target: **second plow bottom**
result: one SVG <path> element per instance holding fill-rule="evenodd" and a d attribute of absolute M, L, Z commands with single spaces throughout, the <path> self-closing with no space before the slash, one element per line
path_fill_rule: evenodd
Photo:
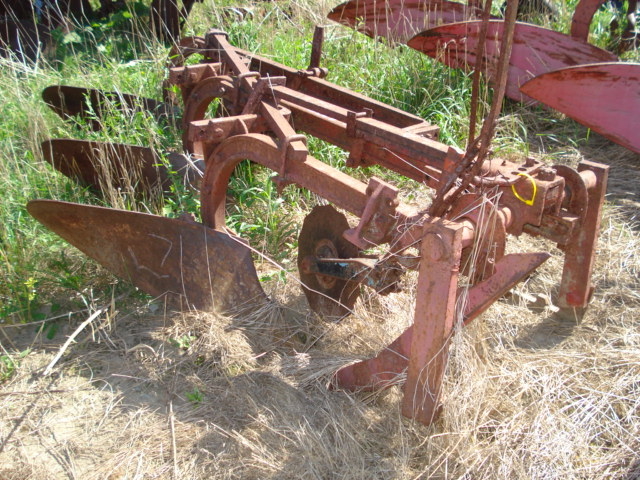
<path fill-rule="evenodd" d="M 277 173 L 273 180 L 280 188 L 291 184 L 310 190 L 334 206 L 315 207 L 305 221 L 300 235 L 298 265 L 310 307 L 325 318 L 342 318 L 350 313 L 362 288 L 371 288 L 383 295 L 399 290 L 401 276 L 410 269 L 419 272 L 413 325 L 374 358 L 340 368 L 335 375 L 335 386 L 351 390 L 384 388 L 406 370 L 402 413 L 428 425 L 439 412 L 439 394 L 455 324 L 469 322 L 550 257 L 546 252 L 505 254 L 507 234 L 541 236 L 557 244 L 566 254 L 558 291 L 557 305 L 584 309 L 593 293 L 590 281 L 608 172 L 607 166 L 583 161 L 576 170 L 560 166 L 552 168 L 530 158 L 521 163 L 495 158 L 486 159 L 478 169 L 462 152 L 437 141 L 438 129 L 420 118 L 325 81 L 326 71 L 312 64 L 308 70 L 296 70 L 233 47 L 223 31 L 212 30 L 203 38 L 185 39 L 183 54 L 201 56 L 199 63 L 171 68 L 168 83 L 179 86 L 184 103 L 183 121 L 185 149 L 205 160 L 205 173 L 201 184 L 202 224 L 136 213 L 48 201 L 32 201 L 28 209 L 36 218 L 104 266 L 152 295 L 171 293 L 171 299 L 187 308 L 215 308 L 230 314 L 268 300 L 260 286 L 247 245 L 228 233 L 225 223 L 226 189 L 237 164 L 248 159 Z M 348 168 L 379 165 L 440 192 L 459 181 L 469 184 L 463 194 L 447 197 L 437 216 L 429 213 L 428 205 L 413 206 L 400 202 L 396 186 L 374 177 L 365 183 L 313 157 L 307 148 L 308 134 L 348 151 Z M 215 101 L 224 108 L 213 118 L 205 118 L 208 106 Z M 375 246 L 386 252 L 376 257 L 361 254 Z M 100 239 L 90 232 L 108 230 L 110 238 Z M 358 218 L 351 225 L 340 209 Z"/>
<path fill-rule="evenodd" d="M 580 0 L 575 6 L 569 35 L 543 27 L 517 21 L 514 26 L 513 49 L 509 62 L 506 96 L 516 101 L 531 105 L 538 102 L 557 110 L 615 142 L 635 152 L 640 152 L 640 136 L 634 134 L 640 127 L 637 111 L 640 106 L 640 92 L 634 83 L 640 75 L 640 64 L 620 61 L 617 55 L 589 43 L 589 29 L 596 11 L 605 4 L 605 0 Z M 401 42 L 451 67 L 482 72 L 495 88 L 498 59 L 507 21 L 491 17 L 488 12 L 484 18 L 480 5 L 491 7 L 491 2 L 469 0 L 466 4 L 443 0 L 389 0 L 382 2 L 375 0 L 351 0 L 333 8 L 328 18 L 373 37 L 383 37 L 394 43 Z M 627 2 L 627 24 L 619 38 L 611 39 L 617 44 L 616 53 L 637 47 L 636 20 L 637 0 Z M 523 2 L 509 1 L 504 4 L 532 9 L 543 16 L 542 2 Z M 591 100 L 606 90 L 613 93 L 595 105 Z"/>

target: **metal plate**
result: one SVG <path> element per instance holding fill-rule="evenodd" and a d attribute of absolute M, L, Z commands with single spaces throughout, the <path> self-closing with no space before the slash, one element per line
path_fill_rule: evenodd
<path fill-rule="evenodd" d="M 563 113 L 607 138 L 640 154 L 640 64 L 616 62 L 585 65 L 565 68 L 536 77 L 523 85 L 521 89 L 523 93 Z"/>
<path fill-rule="evenodd" d="M 577 40 L 567 35 L 537 26 L 518 22 L 515 29 L 512 53 L 508 75 L 506 94 L 511 99 L 528 103 L 536 103 L 533 99 L 521 93 L 519 87 L 532 78 L 548 72 L 569 66 L 600 62 L 614 62 L 618 60 L 615 55 L 582 41 Z M 471 70 L 475 64 L 478 39 L 482 21 L 471 21 L 437 27 L 421 33 L 409 40 L 408 45 L 413 48 L 441 61 L 451 67 Z M 504 22 L 496 20 L 490 20 L 488 29 L 483 69 L 491 80 L 495 79 Z"/>
<path fill-rule="evenodd" d="M 42 149 L 44 158 L 66 176 L 75 180 L 83 186 L 87 186 L 98 192 L 105 192 L 111 188 L 136 194 L 149 194 L 158 189 L 169 191 L 171 184 L 166 168 L 162 166 L 161 159 L 152 149 L 138 146 L 68 139 L 55 139 L 42 142 Z"/>
<path fill-rule="evenodd" d="M 110 111 L 119 111 L 129 115 L 139 112 L 146 112 L 152 115 L 159 121 L 174 114 L 173 109 L 164 103 L 152 99 L 116 92 L 106 92 L 101 90 L 79 87 L 60 85 L 52 85 L 43 90 L 42 97 L 46 104 L 62 118 L 67 119 L 77 117 L 90 124 L 93 130 L 101 130 L 104 115 Z"/>
<path fill-rule="evenodd" d="M 251 256 L 251 252 L 241 240 L 228 234 L 210 229 L 198 223 L 135 212 L 48 200 L 30 201 L 27 207 L 30 214 L 47 227 L 119 277 L 130 281 L 137 287 L 153 296 L 167 295 L 167 299 L 173 304 L 184 308 L 205 310 L 214 309 L 223 312 L 232 313 L 268 300 L 260 285 Z"/>
<path fill-rule="evenodd" d="M 372 37 L 381 36 L 400 43 L 405 43 L 418 32 L 435 27 L 439 25 L 480 18 L 482 11 L 477 8 L 456 2 L 437 0 L 399 0 L 377 1 L 352 0 L 336 7 L 329 13 L 328 18 L 339 23 L 346 25 Z"/>
<path fill-rule="evenodd" d="M 359 249 L 341 236 L 345 230 L 349 229 L 349 225 L 345 216 L 330 205 L 315 206 L 310 214 L 305 217 L 298 241 L 298 263 L 303 289 L 312 310 L 330 319 L 340 318 L 350 313 L 360 293 L 360 288 L 359 284 L 335 278 L 325 279 L 316 274 L 303 272 L 302 261 L 309 256 L 317 257 L 352 258 L 358 257 Z M 322 251 L 332 250 L 331 254 L 323 255 Z"/>

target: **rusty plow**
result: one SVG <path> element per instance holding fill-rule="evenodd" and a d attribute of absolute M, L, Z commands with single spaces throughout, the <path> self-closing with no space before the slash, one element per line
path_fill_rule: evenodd
<path fill-rule="evenodd" d="M 305 219 L 299 236 L 298 269 L 310 307 L 321 317 L 334 319 L 348 316 L 365 288 L 383 295 L 397 293 L 407 272 L 417 272 L 416 302 L 412 326 L 375 357 L 339 369 L 335 376 L 336 387 L 348 389 L 380 389 L 404 376 L 402 413 L 423 423 L 431 423 L 439 410 L 439 396 L 454 326 L 467 324 L 524 278 L 533 273 L 550 255 L 545 252 L 505 253 L 509 236 L 531 235 L 547 239 L 564 251 L 564 267 L 559 283 L 557 305 L 570 308 L 586 308 L 593 290 L 590 282 L 607 179 L 607 166 L 583 161 L 577 169 L 549 166 L 532 158 L 515 161 L 489 156 L 490 129 L 484 129 L 468 153 L 439 142 L 437 127 L 416 116 L 326 81 L 327 71 L 313 61 L 307 69 L 297 70 L 232 46 L 223 31 L 211 30 L 202 38 L 185 40 L 183 54 L 201 57 L 185 66 L 175 61 L 166 82 L 179 88 L 183 104 L 183 148 L 206 165 L 200 188 L 202 223 L 51 201 L 31 201 L 29 211 L 38 220 L 97 261 L 153 296 L 165 294 L 187 307 L 233 309 L 248 299 L 265 300 L 247 245 L 226 231 L 227 188 L 236 166 L 246 159 L 269 169 L 277 186 L 293 185 L 311 191 L 331 205 L 316 206 Z M 363 181 L 314 157 L 306 140 L 310 135 L 344 149 L 348 169 L 374 165 L 412 180 L 436 193 L 432 205 L 412 205 L 402 201 L 397 186 L 376 177 Z M 317 34 L 313 52 L 318 59 L 322 35 Z M 219 106 L 216 115 L 207 116 L 212 102 Z"/>

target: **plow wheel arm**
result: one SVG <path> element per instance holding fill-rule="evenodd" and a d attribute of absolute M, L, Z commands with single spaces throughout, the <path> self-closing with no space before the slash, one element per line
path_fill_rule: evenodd
<path fill-rule="evenodd" d="M 285 184 L 294 184 L 320 195 L 331 203 L 358 216 L 362 215 L 368 200 L 366 184 L 308 155 L 303 161 L 295 160 L 288 161 L 286 153 L 293 150 L 292 144 L 283 143 L 282 147 L 271 137 L 261 134 L 244 134 L 233 136 L 223 141 L 206 160 L 206 167 L 201 190 L 201 209 L 203 223 L 211 228 L 224 229 L 225 223 L 225 205 L 227 188 L 230 178 L 237 164 L 244 160 L 252 161 L 279 173 L 278 180 Z"/>
<path fill-rule="evenodd" d="M 225 225 L 227 188 L 232 174 L 236 166 L 243 160 L 249 160 L 260 164 L 273 170 L 277 170 L 280 157 L 277 144 L 269 136 L 254 134 L 233 136 L 223 142 L 207 160 L 201 191 L 201 210 L 202 220 L 205 225 L 216 230 L 224 230 Z"/>
<path fill-rule="evenodd" d="M 171 49 L 168 55 L 166 64 L 169 69 L 183 66 L 188 58 L 192 55 L 197 54 L 204 54 L 206 45 L 203 37 L 194 37 L 184 37 L 175 45 Z M 174 106 L 178 104 L 178 99 L 175 93 L 172 89 L 172 85 L 167 77 L 162 84 L 162 89 L 163 101 Z"/>
<path fill-rule="evenodd" d="M 168 64 L 169 68 L 183 66 L 188 58 L 192 55 L 198 53 L 204 54 L 206 51 L 206 45 L 204 37 L 192 36 L 180 39 L 179 43 L 173 46 L 169 52 L 167 64 Z"/>
<path fill-rule="evenodd" d="M 587 42 L 588 38 L 590 26 L 593 18 L 598 9 L 607 1 L 605 0 L 581 0 L 576 7 L 572 20 L 570 33 L 572 37 Z"/>

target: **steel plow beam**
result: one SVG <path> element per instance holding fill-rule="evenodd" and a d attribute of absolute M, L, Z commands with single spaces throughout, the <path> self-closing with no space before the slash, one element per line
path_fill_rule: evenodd
<path fill-rule="evenodd" d="M 565 68 L 544 74 L 530 80 L 520 88 L 523 93 L 563 113 L 614 142 L 640 153 L 640 64 L 615 62 L 584 65 Z"/>
<path fill-rule="evenodd" d="M 131 281 L 136 287 L 153 296 L 165 296 L 171 303 L 184 309 L 215 310 L 226 313 L 234 313 L 264 303 L 267 298 L 259 283 L 249 248 L 238 238 L 223 232 L 212 230 L 196 222 L 161 217 L 148 214 L 49 200 L 33 200 L 27 206 L 29 213 L 41 223 L 119 277 Z"/>
<path fill-rule="evenodd" d="M 615 62 L 619 59 L 613 54 L 587 43 L 558 32 L 537 26 L 518 22 L 515 29 L 507 83 L 506 95 L 513 100 L 529 103 L 535 103 L 534 99 L 525 95 L 520 91 L 520 87 L 532 78 L 557 69 L 580 64 L 606 62 Z M 473 69 L 476 63 L 476 55 L 482 22 L 478 21 L 471 21 L 442 26 L 420 33 L 407 42 L 409 46 L 430 56 L 454 68 Z M 489 23 L 484 49 L 483 68 L 491 81 L 495 80 L 501 40 L 505 22 L 492 19 Z"/>
<path fill-rule="evenodd" d="M 346 25 L 372 37 L 384 37 L 395 42 L 405 43 L 417 33 L 440 25 L 477 19 L 481 17 L 482 11 L 477 7 L 456 2 L 440 0 L 403 0 L 377 1 L 353 0 L 337 6 L 329 13 L 328 18 L 339 23 Z"/>

